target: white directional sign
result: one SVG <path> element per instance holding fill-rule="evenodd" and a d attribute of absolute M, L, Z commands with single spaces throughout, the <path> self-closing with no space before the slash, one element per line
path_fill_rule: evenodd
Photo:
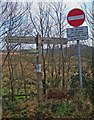
<path fill-rule="evenodd" d="M 88 38 L 88 27 L 87 26 L 83 26 L 81 27 L 67 28 L 67 37 L 68 41 L 81 40 L 87 40 Z"/>

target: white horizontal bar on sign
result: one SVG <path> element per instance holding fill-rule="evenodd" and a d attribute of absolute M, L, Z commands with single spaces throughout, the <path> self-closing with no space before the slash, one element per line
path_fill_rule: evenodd
<path fill-rule="evenodd" d="M 79 15 L 75 16 L 72 16 L 68 17 L 68 19 L 69 21 L 74 20 L 84 19 L 84 15 Z"/>

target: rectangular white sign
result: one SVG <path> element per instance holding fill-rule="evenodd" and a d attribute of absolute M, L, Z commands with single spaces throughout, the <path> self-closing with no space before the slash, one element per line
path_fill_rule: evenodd
<path fill-rule="evenodd" d="M 36 66 L 36 70 L 37 72 L 41 72 L 41 64 L 37 64 Z"/>
<path fill-rule="evenodd" d="M 82 26 L 82 27 L 68 28 L 67 29 L 67 37 L 68 41 L 81 40 L 87 40 L 88 38 L 88 27 L 86 26 Z"/>

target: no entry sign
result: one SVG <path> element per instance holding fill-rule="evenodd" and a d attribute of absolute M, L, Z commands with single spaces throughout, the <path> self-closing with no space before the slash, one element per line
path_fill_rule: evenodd
<path fill-rule="evenodd" d="M 83 11 L 80 9 L 76 8 L 72 10 L 68 13 L 67 18 L 68 23 L 72 26 L 77 27 L 83 24 L 83 23 L 85 19 L 85 15 Z"/>

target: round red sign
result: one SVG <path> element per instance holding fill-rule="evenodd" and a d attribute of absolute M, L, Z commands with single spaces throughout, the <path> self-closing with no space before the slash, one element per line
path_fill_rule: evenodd
<path fill-rule="evenodd" d="M 68 23 L 72 26 L 76 27 L 82 25 L 85 19 L 85 15 L 83 11 L 80 9 L 76 8 L 72 10 L 68 13 L 67 18 Z"/>

